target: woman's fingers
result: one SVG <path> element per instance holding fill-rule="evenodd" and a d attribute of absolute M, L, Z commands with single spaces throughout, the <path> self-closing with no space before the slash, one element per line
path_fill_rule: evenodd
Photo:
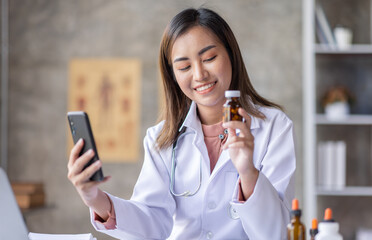
<path fill-rule="evenodd" d="M 76 160 L 74 165 L 75 169 L 79 172 L 81 172 L 89 161 L 95 156 L 95 152 L 91 149 L 90 149 L 82 155 Z"/>
<path fill-rule="evenodd" d="M 248 137 L 252 136 L 250 130 L 251 122 L 251 118 L 244 109 L 240 108 L 239 109 L 239 113 L 245 120 L 244 122 L 238 121 L 231 121 L 223 123 L 223 127 L 226 128 L 228 128 L 229 133 L 229 137 L 237 135 L 236 134 L 236 129 L 239 129 L 240 131 L 240 136 L 243 137 L 248 136 Z"/>
<path fill-rule="evenodd" d="M 239 113 L 245 120 L 244 122 L 236 121 L 232 121 L 224 123 L 223 122 L 223 127 L 227 128 L 229 133 L 228 138 L 223 147 L 223 149 L 232 148 L 243 148 L 245 147 L 252 148 L 254 140 L 254 138 L 252 134 L 250 129 L 251 123 L 251 118 L 245 110 L 241 108 L 239 108 Z M 240 131 L 238 135 L 236 133 L 237 128 Z"/>
<path fill-rule="evenodd" d="M 227 128 L 228 132 L 228 137 L 231 138 L 235 136 L 237 136 L 236 133 L 236 129 L 234 128 L 229 127 Z"/>
<path fill-rule="evenodd" d="M 255 142 L 251 140 L 251 139 L 239 136 L 229 136 L 226 142 L 224 143 L 223 148 L 223 149 L 232 148 L 242 148 L 246 147 L 251 148 Z"/>
<path fill-rule="evenodd" d="M 108 181 L 111 178 L 107 176 L 101 181 L 90 181 L 90 179 L 101 167 L 103 163 L 99 160 L 94 162 L 87 167 L 85 167 L 92 159 L 95 155 L 95 152 L 91 149 L 79 156 L 84 146 L 84 142 L 81 138 L 75 145 L 72 149 L 70 155 L 68 163 L 68 172 L 67 176 L 69 180 L 73 185 L 76 189 L 86 205 L 89 206 L 88 203 L 97 198 L 97 193 L 99 192 L 98 185 Z"/>
<path fill-rule="evenodd" d="M 79 139 L 79 140 L 74 146 L 71 150 L 68 163 L 68 168 L 71 168 L 72 166 L 75 162 L 77 158 L 78 158 L 81 151 L 84 145 L 84 141 L 83 139 Z"/>
<path fill-rule="evenodd" d="M 245 147 L 252 148 L 254 146 L 254 142 L 252 141 L 248 141 L 244 138 L 238 136 L 230 138 L 226 141 L 223 147 L 223 149 L 232 148 L 247 148 Z"/>
<path fill-rule="evenodd" d="M 251 118 L 248 114 L 243 108 L 239 108 L 238 111 L 238 112 L 244 119 L 249 129 L 250 129 L 251 125 Z"/>
<path fill-rule="evenodd" d="M 84 168 L 89 161 L 93 158 L 95 154 L 93 150 L 91 149 L 90 149 L 78 158 L 77 158 L 72 166 L 70 166 L 69 171 L 70 174 L 75 175 L 76 175 L 83 171 Z"/>
<path fill-rule="evenodd" d="M 89 181 L 89 180 L 93 175 L 102 165 L 101 161 L 97 161 L 95 162 L 86 168 L 81 172 L 78 174 L 73 175 L 71 179 L 70 179 L 74 186 L 76 186 L 76 187 L 84 183 L 88 183 L 84 186 L 86 187 L 90 187 L 94 181 Z"/>

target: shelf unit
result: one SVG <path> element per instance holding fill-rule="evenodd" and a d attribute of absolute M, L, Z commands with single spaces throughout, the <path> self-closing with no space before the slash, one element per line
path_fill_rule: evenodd
<path fill-rule="evenodd" d="M 329 4 L 330 0 L 303 0 L 303 79 L 304 137 L 303 141 L 304 177 L 304 188 L 303 221 L 308 227 L 313 217 L 321 220 L 320 212 L 324 210 L 319 207 L 320 203 L 338 201 L 338 205 L 343 205 L 342 201 L 346 199 L 345 204 L 353 201 L 367 198 L 372 202 L 372 186 L 371 181 L 367 181 L 362 184 L 351 184 L 347 183 L 345 187 L 341 189 L 328 189 L 317 185 L 317 146 L 320 136 L 324 138 L 328 134 L 334 130 L 337 131 L 337 137 L 341 136 L 343 131 L 349 132 L 356 128 L 369 134 L 369 145 L 364 145 L 364 150 L 369 151 L 369 153 L 363 161 L 364 164 L 370 164 L 366 171 L 370 171 L 370 175 L 372 175 L 372 110 L 371 106 L 356 108 L 347 118 L 339 120 L 331 120 L 326 117 L 323 110 L 321 109 L 319 96 L 321 95 L 322 85 L 328 86 L 334 83 L 325 83 L 333 73 L 339 78 L 341 74 L 337 73 L 338 64 L 343 67 L 342 71 L 348 71 L 360 78 L 358 73 L 368 66 L 372 70 L 372 46 L 370 43 L 372 39 L 372 0 L 357 0 L 352 2 L 356 4 L 361 1 L 365 1 L 361 4 L 369 3 L 369 9 L 365 9 L 369 15 L 369 22 L 365 25 L 369 26 L 369 33 L 368 40 L 362 40 L 345 50 L 341 50 L 317 42 L 315 18 L 315 9 L 317 4 L 322 3 Z M 335 219 L 340 221 L 341 230 L 346 231 L 344 235 L 344 239 L 354 239 L 356 230 L 355 226 L 351 226 L 350 222 L 357 221 L 354 213 L 348 215 L 349 208 L 347 206 L 343 213 L 338 213 L 343 219 Z M 337 11 L 345 1 L 338 1 L 337 4 L 333 4 L 333 10 Z M 360 84 L 361 80 L 349 85 Z M 352 218 L 346 220 L 347 224 L 341 222 L 347 218 Z M 359 63 L 367 64 L 359 67 Z M 362 106 L 363 102 L 357 103 Z M 360 14 L 355 14 L 356 18 Z M 372 76 L 370 80 L 372 83 Z"/>
<path fill-rule="evenodd" d="M 334 49 L 329 48 L 327 45 L 321 44 L 315 44 L 315 53 L 318 54 L 324 54 L 347 55 L 361 54 L 364 55 L 372 55 L 372 45 L 368 44 L 355 44 L 351 46 L 350 47 L 350 48 L 342 50 Z"/>
<path fill-rule="evenodd" d="M 371 187 L 350 186 L 342 189 L 337 190 L 333 189 L 331 190 L 320 187 L 317 188 L 316 194 L 322 196 L 372 196 L 372 187 Z"/>
<path fill-rule="evenodd" d="M 8 148 L 8 112 L 8 87 L 9 83 L 8 76 L 8 61 L 9 41 L 8 36 L 9 32 L 8 27 L 8 11 L 9 7 L 8 0 L 1 0 L 0 20 L 1 24 L 0 26 L 1 40 L 1 49 L 0 53 L 1 59 L 1 70 L 0 68 L 1 75 L 0 108 L 0 166 L 7 172 Z"/>
<path fill-rule="evenodd" d="M 353 114 L 344 119 L 336 120 L 330 120 L 323 114 L 316 114 L 315 119 L 315 124 L 320 125 L 371 125 L 372 127 L 372 115 L 367 115 Z"/>

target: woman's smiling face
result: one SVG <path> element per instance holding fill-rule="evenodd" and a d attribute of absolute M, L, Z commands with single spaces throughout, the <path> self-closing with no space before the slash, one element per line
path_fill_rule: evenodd
<path fill-rule="evenodd" d="M 230 59 L 226 49 L 215 35 L 209 30 L 201 26 L 196 26 L 191 28 L 185 33 L 180 36 L 176 39 L 172 48 L 171 58 L 174 75 L 180 88 L 187 97 L 196 102 L 200 111 L 206 108 L 213 108 L 217 111 L 222 111 L 221 108 L 225 101 L 224 92 L 229 89 L 232 76 L 232 69 Z"/>

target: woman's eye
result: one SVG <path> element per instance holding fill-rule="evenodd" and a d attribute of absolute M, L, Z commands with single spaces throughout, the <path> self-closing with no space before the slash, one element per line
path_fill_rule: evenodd
<path fill-rule="evenodd" d="M 212 57 L 204 60 L 204 62 L 208 62 L 213 60 L 218 56 L 216 55 Z"/>
<path fill-rule="evenodd" d="M 188 70 L 190 67 L 190 65 L 187 66 L 182 68 L 179 68 L 179 70 L 184 71 Z"/>

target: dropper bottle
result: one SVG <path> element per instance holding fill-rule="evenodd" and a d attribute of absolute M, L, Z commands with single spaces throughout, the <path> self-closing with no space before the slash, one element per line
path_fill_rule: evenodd
<path fill-rule="evenodd" d="M 292 209 L 291 214 L 292 218 L 290 223 L 288 224 L 287 229 L 287 234 L 288 240 L 305 240 L 306 238 L 306 233 L 304 224 L 300 221 L 301 214 L 301 210 L 299 208 L 299 204 L 297 199 L 293 199 L 292 204 Z"/>
<path fill-rule="evenodd" d="M 316 218 L 312 219 L 312 226 L 310 230 L 309 229 L 310 235 L 310 240 L 315 240 L 315 237 L 318 233 L 318 222 Z"/>
<path fill-rule="evenodd" d="M 328 207 L 325 211 L 324 221 L 320 222 L 319 225 L 319 233 L 315 236 L 315 240 L 342 240 L 343 238 L 339 233 L 339 225 L 332 217 L 332 210 Z"/>

